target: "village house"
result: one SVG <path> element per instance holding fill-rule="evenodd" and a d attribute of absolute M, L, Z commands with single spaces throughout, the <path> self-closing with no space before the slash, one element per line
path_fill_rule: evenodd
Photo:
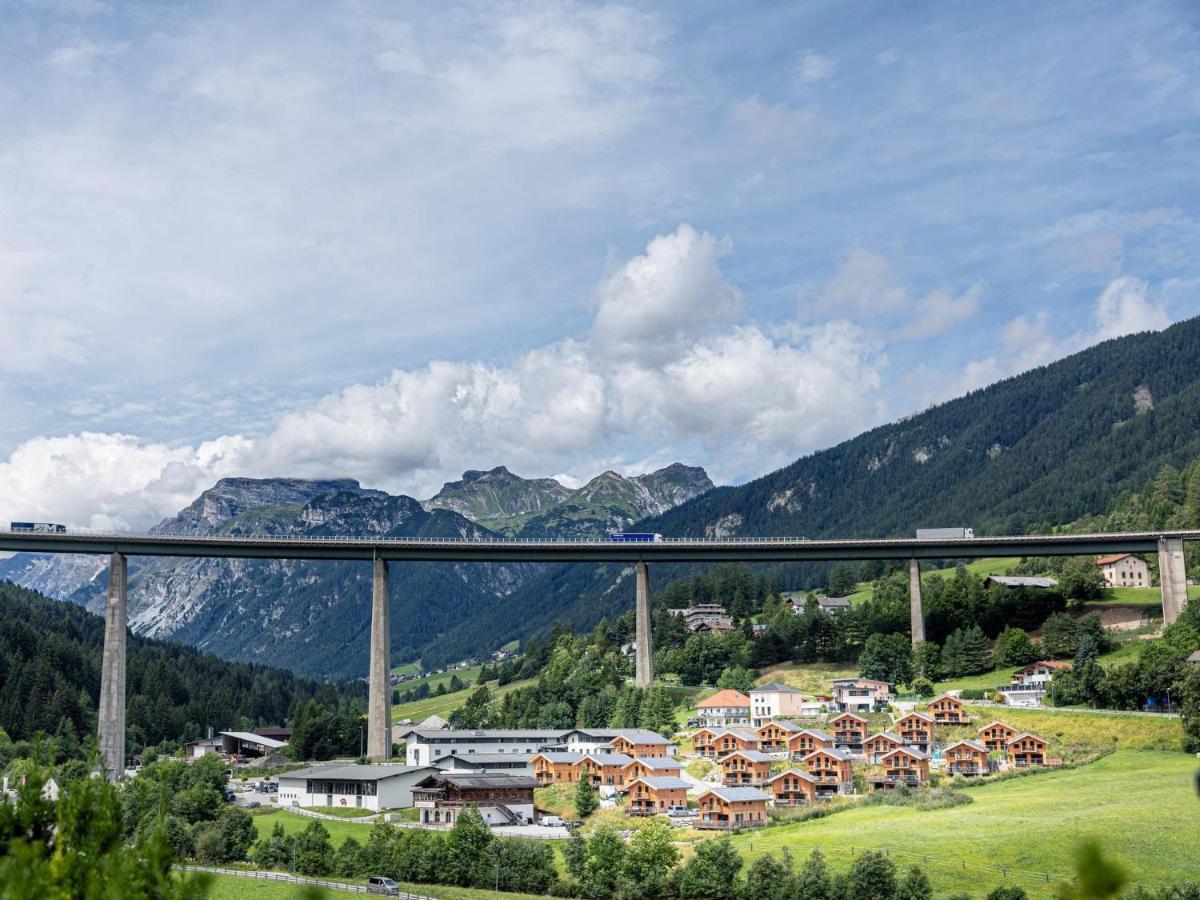
<path fill-rule="evenodd" d="M 787 750 L 790 737 L 802 731 L 802 726 L 786 721 L 768 721 L 755 729 L 755 734 L 759 742 L 760 749 L 765 752 L 782 752 Z"/>
<path fill-rule="evenodd" d="M 750 725 L 750 699 L 748 695 L 732 689 L 724 689 L 696 704 L 694 721 L 698 726 L 724 728 L 729 727 L 746 726 Z"/>
<path fill-rule="evenodd" d="M 773 719 L 796 717 L 802 714 L 805 698 L 802 692 L 788 685 L 775 682 L 751 688 L 749 693 L 751 704 L 751 725 L 756 728 Z"/>
<path fill-rule="evenodd" d="M 826 748 L 812 752 L 801 761 L 808 772 L 816 778 L 816 787 L 819 795 L 826 796 L 837 793 L 850 793 L 853 785 L 853 774 L 851 756 L 839 748 Z"/>
<path fill-rule="evenodd" d="M 689 783 L 678 776 L 640 776 L 627 783 L 627 798 L 626 813 L 630 815 L 652 815 L 668 813 L 672 808 L 686 808 Z"/>
<path fill-rule="evenodd" d="M 708 747 L 709 753 L 705 754 L 711 758 L 719 758 L 738 750 L 759 749 L 757 737 L 751 732 L 738 730 L 721 730 L 714 735 Z"/>
<path fill-rule="evenodd" d="M 900 718 L 896 724 L 896 730 L 905 745 L 914 746 L 926 753 L 932 751 L 935 729 L 935 723 L 933 717 L 923 712 L 914 711 Z"/>
<path fill-rule="evenodd" d="M 581 766 L 590 770 L 594 786 L 599 787 L 612 787 L 620 790 L 625 786 L 624 771 L 631 759 L 628 755 L 619 753 L 592 753 L 587 755 L 586 760 Z"/>
<path fill-rule="evenodd" d="M 1005 751 L 1009 741 L 1016 737 L 1017 733 L 1015 729 L 1000 721 L 994 721 L 979 729 L 980 741 L 989 751 Z"/>
<path fill-rule="evenodd" d="M 757 750 L 740 750 L 723 757 L 719 761 L 722 771 L 723 783 L 728 786 L 761 786 L 770 778 L 774 758 Z"/>
<path fill-rule="evenodd" d="M 868 723 L 866 719 L 852 713 L 842 713 L 829 722 L 833 732 L 835 747 L 861 753 L 863 743 L 867 737 Z"/>
<path fill-rule="evenodd" d="M 864 713 L 883 710 L 892 700 L 891 687 L 889 682 L 859 677 L 857 678 L 835 679 L 832 683 L 834 698 L 834 708 L 840 711 L 856 713 Z"/>
<path fill-rule="evenodd" d="M 942 753 L 950 773 L 968 776 L 981 776 L 989 774 L 991 770 L 989 752 L 986 746 L 974 740 L 961 740 L 947 746 Z"/>
<path fill-rule="evenodd" d="M 756 827 L 762 827 L 767 821 L 767 803 L 771 796 L 756 787 L 715 787 L 705 790 L 698 798 L 700 817 L 696 827 L 726 829 Z"/>
<path fill-rule="evenodd" d="M 541 785 L 578 782 L 581 766 L 585 758 L 583 754 L 565 751 L 544 751 L 534 755 L 530 762 L 535 780 Z"/>
<path fill-rule="evenodd" d="M 406 763 L 411 766 L 431 764 L 441 757 L 453 754 L 462 755 L 512 753 L 533 754 L 539 751 L 563 746 L 570 729 L 477 729 L 473 730 L 417 728 L 406 735 Z"/>
<path fill-rule="evenodd" d="M 968 724 L 970 719 L 965 712 L 962 701 L 958 698 L 949 694 L 944 694 L 931 702 L 928 706 L 928 711 L 933 717 L 936 724 L 945 725 L 959 725 Z"/>
<path fill-rule="evenodd" d="M 878 761 L 883 773 L 868 775 L 868 782 L 876 788 L 893 788 L 900 785 L 914 786 L 928 782 L 930 773 L 929 755 L 910 747 L 902 747 L 888 753 Z"/>
<path fill-rule="evenodd" d="M 1124 587 L 1147 588 L 1151 586 L 1149 567 L 1146 561 L 1140 557 L 1129 553 L 1118 553 L 1097 557 L 1096 562 L 1107 587 L 1112 588 Z"/>
<path fill-rule="evenodd" d="M 656 732 L 646 729 L 589 729 L 573 729 L 565 733 L 562 740 L 568 750 L 587 754 L 599 752 L 623 753 L 632 756 L 661 757 L 675 754 L 677 748 L 671 741 Z"/>
<path fill-rule="evenodd" d="M 440 771 L 462 774 L 477 773 L 490 773 L 533 776 L 531 763 L 533 754 L 514 754 L 483 754 L 465 755 L 452 754 L 448 756 L 439 757 L 432 765 Z"/>
<path fill-rule="evenodd" d="M 1027 732 L 1023 732 L 1010 741 L 1007 746 L 1007 753 L 1010 764 L 1015 767 L 1040 766 L 1046 764 L 1046 742 L 1038 736 Z"/>
<path fill-rule="evenodd" d="M 537 817 L 534 799 L 535 779 L 525 776 L 498 774 L 457 774 L 439 773 L 425 778 L 412 787 L 413 803 L 420 812 L 420 821 L 426 825 L 452 827 L 462 810 L 472 806 L 476 808 L 487 825 L 533 824 Z"/>
<path fill-rule="evenodd" d="M 818 749 L 833 747 L 835 743 L 833 736 L 819 730 L 809 728 L 800 731 L 792 735 L 788 740 L 789 756 L 794 759 L 799 759 Z"/>
<path fill-rule="evenodd" d="M 669 614 L 682 617 L 687 630 L 694 633 L 699 632 L 726 631 L 732 630 L 733 626 L 731 618 L 722 606 L 715 604 L 698 604 L 691 607 L 680 609 L 668 609 Z"/>
<path fill-rule="evenodd" d="M 679 777 L 682 771 L 682 765 L 678 760 L 670 757 L 637 757 L 626 765 L 623 772 L 623 778 L 626 785 L 636 778 L 647 777 Z"/>
<path fill-rule="evenodd" d="M 768 779 L 765 788 L 771 795 L 775 806 L 780 807 L 808 805 L 817 799 L 817 778 L 807 771 L 795 768 L 790 768 Z"/>
<path fill-rule="evenodd" d="M 998 690 L 1008 705 L 1022 707 L 1034 707 L 1040 705 L 1050 682 L 1058 671 L 1069 670 L 1073 665 L 1069 662 L 1050 660 L 1045 660 L 1032 663 L 1014 673 L 1010 685 L 1000 686 Z"/>
<path fill-rule="evenodd" d="M 890 732 L 883 732 L 868 737 L 863 743 L 863 752 L 868 762 L 873 764 L 879 762 L 881 758 L 894 750 L 906 745 L 900 736 Z"/>

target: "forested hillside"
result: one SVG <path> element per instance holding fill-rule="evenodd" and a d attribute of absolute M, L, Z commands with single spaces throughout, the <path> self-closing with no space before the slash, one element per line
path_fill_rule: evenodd
<path fill-rule="evenodd" d="M 328 707 L 366 692 L 360 684 L 324 684 L 301 678 L 284 669 L 225 661 L 189 647 L 131 636 L 128 644 L 127 722 L 131 753 L 164 740 L 201 737 L 209 726 L 218 729 L 286 724 L 299 704 L 313 697 Z M 76 605 L 57 602 L 7 582 L 0 582 L 0 727 L 13 740 L 31 739 L 37 732 L 60 738 L 64 753 L 71 754 L 95 732 L 105 620 Z"/>
<path fill-rule="evenodd" d="M 1148 482 L 1165 464 L 1180 469 L 1200 455 L 1200 319 L 1192 319 L 1157 333 L 1138 334 L 1106 342 L 1059 361 L 858 436 L 742 486 L 717 488 L 635 527 L 674 536 L 902 536 L 921 526 L 971 526 L 980 534 L 1031 532 L 1107 512 L 1113 499 Z M 424 657 L 434 662 L 473 652 L 484 642 L 509 639 L 541 629 L 560 618 L 585 629 L 603 616 L 617 614 L 633 602 L 632 581 L 615 566 L 552 569 L 515 591 L 505 602 L 459 625 L 425 648 Z M 785 588 L 823 583 L 828 575 L 823 565 L 764 569 Z M 663 566 L 651 570 L 656 587 L 693 573 L 695 567 Z"/>

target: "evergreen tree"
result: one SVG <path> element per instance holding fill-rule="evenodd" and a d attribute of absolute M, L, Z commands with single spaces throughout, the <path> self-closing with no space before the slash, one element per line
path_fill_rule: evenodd
<path fill-rule="evenodd" d="M 978 625 L 974 625 L 963 632 L 962 645 L 960 652 L 960 675 L 980 674 L 991 670 L 987 637 Z"/>
<path fill-rule="evenodd" d="M 639 714 L 639 727 L 659 732 L 665 736 L 670 736 L 675 730 L 674 708 L 669 695 L 663 685 L 653 685 L 646 690 Z"/>
<path fill-rule="evenodd" d="M 931 883 L 923 869 L 917 866 L 912 866 L 899 885 L 896 894 L 897 900 L 933 900 L 934 894 Z"/>
<path fill-rule="evenodd" d="M 866 851 L 856 859 L 850 871 L 848 881 L 848 900 L 892 900 L 897 897 L 896 866 L 887 856 L 874 851 Z"/>
<path fill-rule="evenodd" d="M 1078 629 L 1076 622 L 1068 613 L 1055 613 L 1047 618 L 1042 628 L 1042 650 L 1048 659 L 1063 659 L 1073 657 L 1077 649 Z"/>
<path fill-rule="evenodd" d="M 675 887 L 681 900 L 726 900 L 739 895 L 741 887 L 739 875 L 743 862 L 741 856 L 732 846 L 728 838 L 698 843 L 694 854 L 683 867 L 675 869 Z"/>
<path fill-rule="evenodd" d="M 867 640 L 858 661 L 860 671 L 863 677 L 898 683 L 909 684 L 913 678 L 913 663 L 910 639 L 902 634 L 873 634 Z"/>
<path fill-rule="evenodd" d="M 777 861 L 773 855 L 768 853 L 758 858 L 748 869 L 743 896 L 749 900 L 792 900 L 797 896 L 798 884 L 790 856 L 785 846 L 782 851 L 782 861 Z"/>
<path fill-rule="evenodd" d="M 576 812 L 580 819 L 586 819 L 599 807 L 599 800 L 597 792 L 587 771 L 581 771 L 577 785 L 574 802 Z"/>
<path fill-rule="evenodd" d="M 722 672 L 716 683 L 718 689 L 731 689 L 746 693 L 753 688 L 755 675 L 752 670 L 742 667 L 727 667 Z"/>
<path fill-rule="evenodd" d="M 491 845 L 494 839 L 490 829 L 484 822 L 478 810 L 472 805 L 461 810 L 447 838 L 447 864 L 446 875 L 451 883 L 466 887 L 487 886 L 490 882 Z"/>
<path fill-rule="evenodd" d="M 332 874 L 334 859 L 334 852 L 328 831 L 321 822 L 314 820 L 307 825 L 297 838 L 296 851 L 296 872 L 301 875 L 314 876 L 322 876 Z"/>
<path fill-rule="evenodd" d="M 619 834 L 610 827 L 601 825 L 587 842 L 588 855 L 584 870 L 583 884 L 589 897 L 598 898 L 607 898 L 616 893 L 624 869 L 625 845 Z"/>
<path fill-rule="evenodd" d="M 1025 666 L 1037 660 L 1037 652 L 1024 629 L 1013 627 L 1007 627 L 997 638 L 993 648 L 993 661 L 997 667 Z"/>
<path fill-rule="evenodd" d="M 582 882 L 584 876 L 588 854 L 587 838 L 577 829 L 571 831 L 570 836 L 562 849 L 565 867 L 569 875 L 577 881 Z"/>
<path fill-rule="evenodd" d="M 835 900 L 833 882 L 823 855 L 819 849 L 814 849 L 810 854 L 799 874 L 796 897 L 800 900 Z"/>
<path fill-rule="evenodd" d="M 853 566 L 845 563 L 837 563 L 830 569 L 829 584 L 829 596 L 842 597 L 847 596 L 857 591 L 858 577 Z"/>
<path fill-rule="evenodd" d="M 940 680 L 945 674 L 942 662 L 942 655 L 941 648 L 935 642 L 925 641 L 917 644 L 912 650 L 914 674 L 922 676 L 931 681 Z"/>

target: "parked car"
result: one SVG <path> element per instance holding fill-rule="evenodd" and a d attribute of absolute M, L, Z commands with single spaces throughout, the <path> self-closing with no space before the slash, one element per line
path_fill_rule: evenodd
<path fill-rule="evenodd" d="M 258 801 L 252 801 L 246 804 L 246 808 L 253 809 L 259 808 L 263 805 Z"/>
<path fill-rule="evenodd" d="M 373 876 L 368 878 L 367 883 L 367 893 L 372 894 L 399 896 L 400 892 L 399 886 L 394 880 L 389 877 L 381 876 Z"/>
<path fill-rule="evenodd" d="M 553 815 L 547 815 L 540 818 L 539 823 L 541 826 L 550 827 L 564 827 L 564 822 L 560 817 Z"/>

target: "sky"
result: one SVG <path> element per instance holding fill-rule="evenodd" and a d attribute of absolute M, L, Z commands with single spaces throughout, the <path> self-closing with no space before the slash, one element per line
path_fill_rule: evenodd
<path fill-rule="evenodd" d="M 616 4 L 560 2 L 137 2 L 10 0 L 0 6 L 0 518 L 37 519 L 95 528 L 145 529 L 226 475 L 344 477 L 423 499 L 466 469 L 504 465 L 518 474 L 580 482 L 608 468 L 636 474 L 679 460 L 705 466 L 718 483 L 742 482 L 872 427 L 1102 341 L 1200 315 L 1200 8 L 1193 2 L 934 4 L 864 2 Z"/>

